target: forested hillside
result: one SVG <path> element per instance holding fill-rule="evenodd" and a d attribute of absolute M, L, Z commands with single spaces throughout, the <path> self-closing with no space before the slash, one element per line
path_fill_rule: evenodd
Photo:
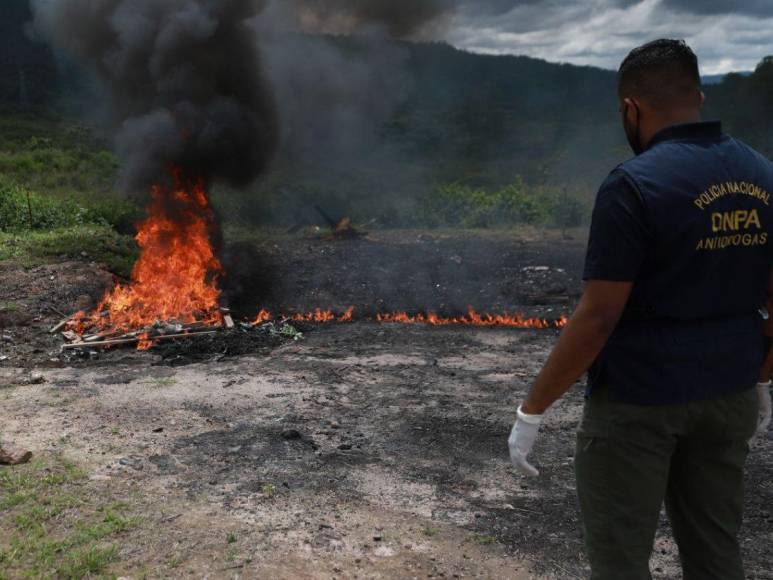
<path fill-rule="evenodd" d="M 274 161 L 272 171 L 246 192 L 231 194 L 229 200 L 240 200 L 239 213 L 254 219 L 293 219 L 316 199 L 334 212 L 377 218 L 392 224 L 430 221 L 439 204 L 427 195 L 451 184 L 469 189 L 453 194 L 486 196 L 516 183 L 519 196 L 537 196 L 553 208 L 558 197 L 568 196 L 587 210 L 598 183 L 610 169 L 630 154 L 619 124 L 613 71 L 553 63 L 525 57 L 472 55 L 444 44 L 372 43 L 359 38 L 304 38 L 275 50 L 274 59 L 284 51 L 325 52 L 337 58 L 336 83 L 354 85 L 353 76 L 366 62 L 365 88 L 338 93 L 323 84 L 331 71 L 318 72 L 318 77 L 281 79 L 297 73 L 283 63 L 275 67 L 277 99 L 283 127 L 293 126 Z M 82 113 L 103 108 L 104 96 L 86 81 L 86 74 L 68 65 L 67 73 L 45 44 L 33 41 L 27 29 L 30 13 L 26 0 L 4 0 L 0 5 L 0 104 L 12 107 L 94 123 Z M 707 117 L 724 119 L 728 130 L 773 157 L 773 56 L 749 76 L 729 75 L 720 84 L 707 85 Z M 387 104 L 378 101 L 378 91 L 393 94 Z M 500 211 L 493 201 L 490 212 Z M 352 122 L 350 108 L 358 113 Z M 252 203 L 257 194 L 262 203 Z"/>

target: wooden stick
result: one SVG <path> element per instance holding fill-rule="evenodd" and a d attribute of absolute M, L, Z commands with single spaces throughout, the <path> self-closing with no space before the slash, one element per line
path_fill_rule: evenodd
<path fill-rule="evenodd" d="M 74 315 L 71 315 L 60 322 L 49 331 L 50 334 L 54 334 L 56 333 L 66 326 L 67 323 L 71 320 Z"/>
<path fill-rule="evenodd" d="M 226 328 L 228 329 L 232 329 L 236 326 L 230 314 L 224 314 L 223 319 Z"/>
<path fill-rule="evenodd" d="M 135 344 L 140 341 L 140 337 L 131 338 L 111 340 L 102 341 L 98 342 L 70 344 L 62 345 L 62 350 L 66 350 L 80 348 L 85 348 L 106 347 L 131 344 Z M 171 335 L 160 335 L 146 338 L 151 342 L 160 342 L 173 339 L 216 334 L 221 330 L 213 330 L 204 332 L 194 332 Z"/>
<path fill-rule="evenodd" d="M 90 348 L 112 346 L 114 345 L 135 344 L 140 341 L 136 338 L 131 339 L 125 339 L 105 341 L 87 343 L 83 342 L 79 343 L 67 344 L 61 346 L 62 350 L 76 349 L 81 348 Z"/>
<path fill-rule="evenodd" d="M 48 309 L 62 317 L 63 317 L 67 316 L 61 311 L 53 306 L 49 304 L 47 307 L 48 307 Z"/>

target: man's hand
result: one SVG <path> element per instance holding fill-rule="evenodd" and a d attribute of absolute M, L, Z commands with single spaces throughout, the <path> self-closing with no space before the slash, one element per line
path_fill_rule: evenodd
<path fill-rule="evenodd" d="M 754 439 L 764 435 L 767 431 L 771 421 L 771 417 L 773 413 L 773 404 L 770 391 L 771 385 L 771 381 L 757 384 L 757 389 L 759 401 L 759 421 L 757 430 Z"/>
<path fill-rule="evenodd" d="M 522 473 L 529 476 L 534 477 L 539 475 L 539 471 L 528 462 L 527 458 L 532 449 L 537 437 L 539 429 L 542 419 L 542 415 L 530 415 L 523 413 L 519 406 L 517 413 L 517 420 L 511 432 L 508 442 L 511 460 L 515 468 Z"/>

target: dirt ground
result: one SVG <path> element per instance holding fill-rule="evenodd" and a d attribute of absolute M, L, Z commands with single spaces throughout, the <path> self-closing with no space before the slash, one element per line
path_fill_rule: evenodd
<path fill-rule="evenodd" d="M 39 457 L 66 457 L 88 471 L 85 490 L 95 498 L 107 495 L 125 501 L 141 518 L 137 526 L 121 534 L 119 556 L 110 573 L 128 577 L 288 578 L 581 578 L 587 576 L 574 488 L 573 440 L 583 398 L 579 385 L 550 412 L 533 457 L 543 473 L 537 480 L 520 477 L 508 466 L 506 442 L 516 404 L 534 378 L 556 338 L 556 331 L 382 325 L 367 321 L 306 328 L 303 340 L 260 345 L 255 352 L 174 365 L 155 352 L 116 351 L 91 359 L 62 361 L 56 352 L 61 339 L 44 333 L 59 318 L 50 308 L 67 311 L 98 297 L 111 276 L 89 264 L 50 265 L 29 272 L 7 263 L 0 268 L 4 292 L 0 385 L 3 437 L 33 449 Z M 433 253 L 459 267 L 485 254 L 492 265 L 484 274 L 471 266 L 460 286 L 477 287 L 501 309 L 559 314 L 568 311 L 579 290 L 581 243 L 486 240 L 483 246 L 455 239 L 405 242 L 409 248 L 391 249 L 396 256 L 421 255 L 428 242 Z M 320 244 L 332 258 L 320 261 L 321 247 L 304 240 L 280 243 L 265 252 L 262 268 L 272 262 L 271 251 L 289 256 L 286 262 L 309 281 L 276 308 L 309 307 L 322 296 L 335 296 L 343 304 L 361 304 L 376 285 L 367 268 L 361 275 L 360 290 L 335 289 L 344 275 L 335 270 L 366 259 L 384 239 L 369 246 Z M 754 448 L 749 463 L 746 525 L 742 534 L 749 579 L 773 578 L 773 514 L 773 441 L 768 437 Z M 653 563 L 656 578 L 679 578 L 676 550 L 665 522 L 658 534 Z M 455 272 L 439 268 L 427 275 L 426 260 L 417 273 L 400 261 L 401 279 L 428 276 L 427 282 L 451 288 Z M 451 303 L 455 290 L 437 291 L 433 307 Z"/>

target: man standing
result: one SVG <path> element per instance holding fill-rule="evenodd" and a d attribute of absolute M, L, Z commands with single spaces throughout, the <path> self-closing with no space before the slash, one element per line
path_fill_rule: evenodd
<path fill-rule="evenodd" d="M 636 157 L 616 168 L 602 185 L 594 209 L 584 274 L 586 285 L 580 303 L 522 406 L 508 443 L 514 466 L 529 475 L 539 474 L 527 461 L 544 413 L 585 371 L 589 371 L 587 401 L 578 434 L 575 467 L 586 546 L 594 580 L 650 579 L 649 560 L 663 500 L 673 528 L 686 580 L 742 580 L 744 576 L 737 536 L 742 520 L 744 463 L 762 408 L 769 414 L 769 384 L 754 385 L 770 375 L 762 335 L 773 333 L 759 312 L 770 294 L 773 259 L 773 165 L 767 158 L 722 132 L 718 122 L 699 122 L 703 99 L 696 55 L 682 40 L 656 40 L 632 51 L 619 68 L 619 99 L 624 128 Z"/>

